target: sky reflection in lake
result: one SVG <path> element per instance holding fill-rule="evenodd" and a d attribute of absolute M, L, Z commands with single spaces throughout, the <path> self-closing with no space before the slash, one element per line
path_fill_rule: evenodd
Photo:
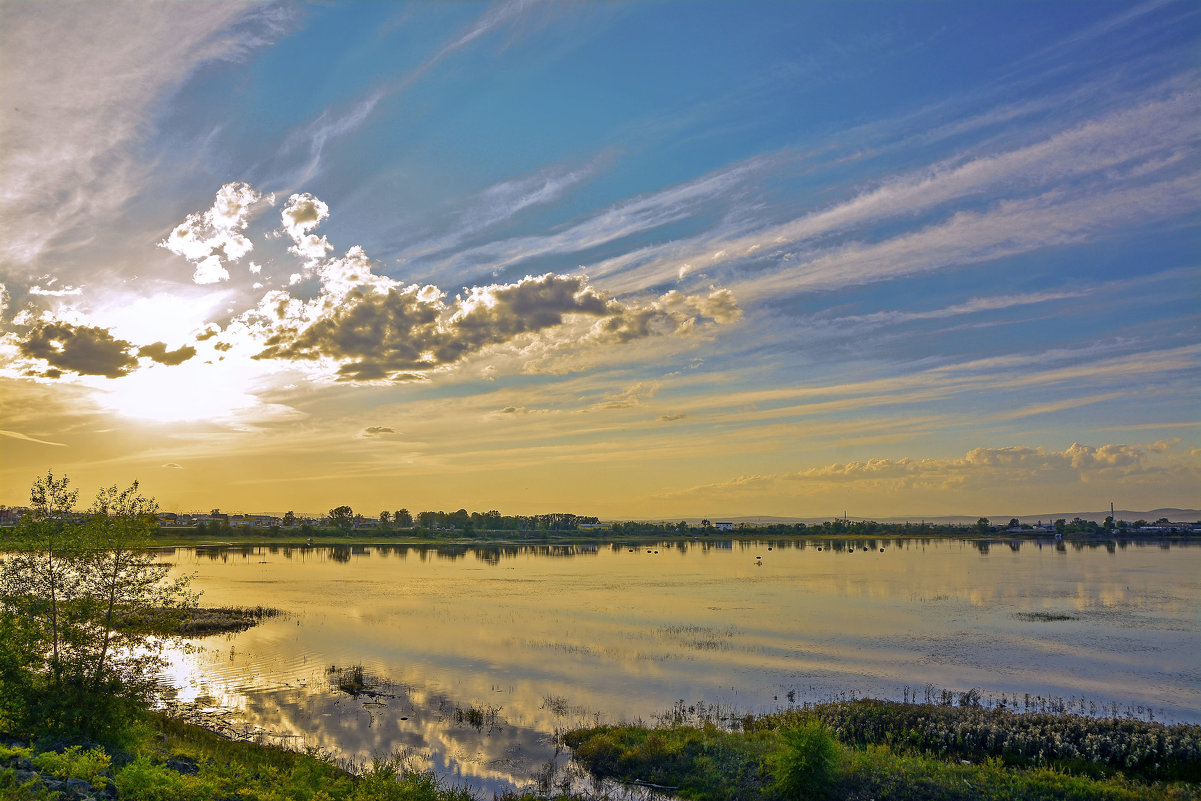
<path fill-rule="evenodd" d="M 205 605 L 267 605 L 290 613 L 233 636 L 197 641 L 199 652 L 174 654 L 170 674 L 182 697 L 234 710 L 246 722 L 359 761 L 407 746 L 443 775 L 490 791 L 525 784 L 542 764 L 556 758 L 554 731 L 599 720 L 649 719 L 681 700 L 757 712 L 845 694 L 901 699 L 907 690 L 979 688 L 984 695 L 1082 697 L 1099 704 L 1152 708 L 1168 721 L 1201 721 L 1201 632 L 1195 600 L 1201 596 L 1201 547 L 1176 544 L 1070 545 L 939 540 L 815 541 L 803 542 L 676 542 L 649 546 L 457 548 L 396 547 L 179 549 L 167 557 L 183 572 L 194 572 Z M 339 670 L 360 663 L 375 695 L 353 697 L 337 688 Z"/>

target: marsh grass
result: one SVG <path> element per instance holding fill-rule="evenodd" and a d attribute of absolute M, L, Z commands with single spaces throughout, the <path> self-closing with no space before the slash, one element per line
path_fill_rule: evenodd
<path fill-rule="evenodd" d="M 1029 622 L 1056 622 L 1080 619 L 1077 615 L 1067 613 L 1055 612 L 1021 612 L 1014 615 L 1018 619 Z"/>
<path fill-rule="evenodd" d="M 499 727 L 499 714 L 502 707 L 487 705 L 482 708 L 471 705 L 466 708 L 456 706 L 452 715 L 454 722 L 458 725 L 466 725 L 478 731 L 482 731 L 486 726 L 490 733 Z"/>
<path fill-rule="evenodd" d="M 251 628 L 266 619 L 283 614 L 282 610 L 260 606 L 251 607 L 234 606 L 230 607 L 200 607 L 180 612 L 163 608 L 144 610 L 137 613 L 123 613 L 116 618 L 116 629 L 166 636 L 198 637 L 237 632 Z"/>
<path fill-rule="evenodd" d="M 368 689 L 368 680 L 361 663 L 346 667 L 339 667 L 335 665 L 331 665 L 327 672 L 330 677 L 330 683 L 341 691 L 356 697 Z"/>
<path fill-rule="evenodd" d="M 815 720 L 823 722 L 844 743 L 858 746 L 883 745 L 901 752 L 982 761 L 994 756 L 1008 765 L 1050 767 L 1072 774 L 1098 777 L 1119 775 L 1146 780 L 1201 781 L 1201 726 L 1182 724 L 1170 725 L 1128 718 L 1097 718 L 1079 714 L 1019 713 L 1012 710 L 982 707 L 978 701 L 957 706 L 938 704 L 910 704 L 873 700 L 830 703 L 784 711 L 753 719 L 749 730 L 776 729 Z"/>
<path fill-rule="evenodd" d="M 567 732 L 562 736 L 578 763 L 597 777 L 632 783 L 676 787 L 679 797 L 701 801 L 735 798 L 753 801 L 791 798 L 990 799 L 1201 799 L 1201 726 L 1168 725 L 1133 719 L 1101 719 L 1072 714 L 1021 714 L 1005 709 L 987 709 L 970 692 L 951 697 L 965 704 L 915 704 L 862 700 L 803 706 L 763 716 L 727 716 L 728 726 L 716 726 L 713 708 L 677 705 L 653 728 L 637 725 L 601 726 Z"/>

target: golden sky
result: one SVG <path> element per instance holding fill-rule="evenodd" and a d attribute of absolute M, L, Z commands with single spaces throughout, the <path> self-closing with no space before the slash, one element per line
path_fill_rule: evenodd
<path fill-rule="evenodd" d="M 136 480 L 168 510 L 187 511 L 451 510 L 560 511 L 614 518 L 1007 515 L 1201 505 L 1197 248 L 1201 205 L 1196 51 L 1201 11 L 1189 3 L 1066 6 L 1052 19 L 1033 6 L 997 4 L 879 6 L 872 19 L 830 4 L 694 5 L 652 4 L 138 4 L 1 4 L 0 14 L 0 503 L 24 504 L 32 478 L 52 468 L 84 490 Z"/>

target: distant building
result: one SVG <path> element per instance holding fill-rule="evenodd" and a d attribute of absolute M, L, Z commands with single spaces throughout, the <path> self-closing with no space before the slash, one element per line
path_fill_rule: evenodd
<path fill-rule="evenodd" d="M 728 531 L 734 529 L 734 522 L 719 522 L 714 522 L 714 528 L 718 530 Z"/>

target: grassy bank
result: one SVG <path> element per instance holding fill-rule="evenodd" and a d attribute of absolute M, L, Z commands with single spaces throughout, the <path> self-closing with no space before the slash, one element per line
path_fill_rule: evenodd
<path fill-rule="evenodd" d="M 744 718 L 734 732 L 703 720 L 682 723 L 680 713 L 667 716 L 659 726 L 601 726 L 565 734 L 577 762 L 596 776 L 640 786 L 666 788 L 679 797 L 701 801 L 728 799 L 913 799 L 1091 799 L 1180 801 L 1201 798 L 1201 727 L 1051 714 L 1019 714 L 1003 709 L 866 701 L 852 701 L 804 707 L 766 716 Z"/>
<path fill-rule="evenodd" d="M 1112 801 L 1195 801 L 1200 798 L 1201 727 L 1047 714 L 1026 715 L 995 709 L 857 700 L 804 707 L 764 716 L 742 718 L 735 731 L 698 719 L 682 724 L 686 709 L 671 710 L 656 726 L 603 726 L 566 733 L 577 764 L 595 775 L 652 795 L 659 793 L 696 801 L 816 799 L 946 801 L 977 799 L 1108 799 Z M 231 740 L 202 728 L 160 715 L 147 715 L 107 746 L 58 742 L 31 745 L 15 736 L 0 737 L 0 799 L 7 801 L 49 801 L 55 797 L 155 801 L 471 801 L 482 797 L 465 788 L 449 786 L 400 757 L 350 767 L 320 755 Z M 502 796 L 509 801 L 585 801 L 583 796 L 555 793 L 547 787 Z"/>
<path fill-rule="evenodd" d="M 126 732 L 120 745 L 23 745 L 17 737 L 0 738 L 0 798 L 4 801 L 49 801 L 72 798 L 116 799 L 120 801 L 215 801 L 222 798 L 249 801 L 477 801 L 471 790 L 446 785 L 430 772 L 412 769 L 404 758 L 396 757 L 351 770 L 320 754 L 299 752 L 226 739 L 205 729 L 158 715 L 150 715 L 139 725 Z M 532 792 L 506 794 L 507 801 L 581 801 L 573 796 L 539 794 Z"/>

